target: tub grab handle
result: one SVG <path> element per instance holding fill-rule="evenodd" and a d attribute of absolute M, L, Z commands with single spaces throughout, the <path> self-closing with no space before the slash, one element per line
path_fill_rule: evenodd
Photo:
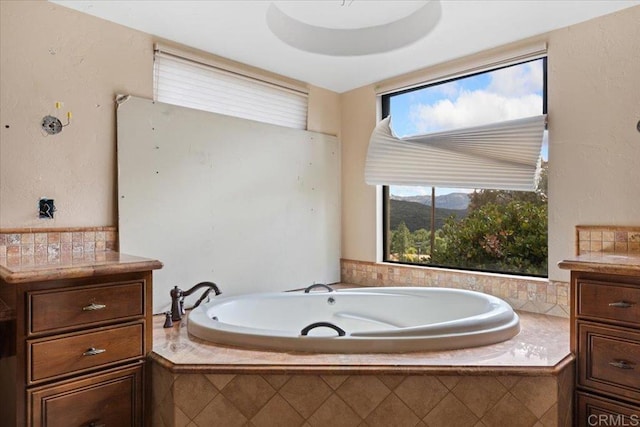
<path fill-rule="evenodd" d="M 335 290 L 328 285 L 320 283 L 316 283 L 318 284 L 313 284 L 308 287 L 304 290 L 304 293 L 308 293 L 312 290 L 316 288 L 323 288 L 327 290 L 328 292 L 332 292 Z"/>
<path fill-rule="evenodd" d="M 338 334 L 338 336 L 344 336 L 347 334 L 344 330 L 337 326 L 329 322 L 316 322 L 307 326 L 301 330 L 301 335 L 303 336 L 307 336 L 310 331 L 315 328 L 320 327 L 328 327 L 334 329 Z"/>

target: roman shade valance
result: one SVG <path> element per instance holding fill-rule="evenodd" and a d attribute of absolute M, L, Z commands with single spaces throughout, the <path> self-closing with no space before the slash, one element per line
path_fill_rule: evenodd
<path fill-rule="evenodd" d="M 365 179 L 368 184 L 379 185 L 420 186 L 531 191 L 535 190 L 540 167 L 541 151 L 546 119 L 545 115 L 531 117 L 405 138 L 397 138 L 390 128 L 390 116 L 381 121 L 372 132 L 369 144 L 365 168 Z"/>

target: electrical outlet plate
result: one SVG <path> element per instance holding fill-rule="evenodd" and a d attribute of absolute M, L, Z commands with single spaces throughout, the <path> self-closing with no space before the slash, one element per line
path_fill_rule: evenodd
<path fill-rule="evenodd" d="M 54 218 L 55 207 L 53 199 L 43 198 L 39 200 L 39 218 L 52 219 Z"/>

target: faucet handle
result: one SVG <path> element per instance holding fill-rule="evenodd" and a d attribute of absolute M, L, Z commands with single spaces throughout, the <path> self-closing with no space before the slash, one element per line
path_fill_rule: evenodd
<path fill-rule="evenodd" d="M 170 296 L 173 298 L 178 298 L 183 297 L 184 293 L 176 284 L 173 289 L 170 290 Z"/>
<path fill-rule="evenodd" d="M 163 327 L 164 328 L 171 328 L 173 325 L 171 313 L 172 312 L 168 311 L 164 313 L 165 315 L 165 321 Z"/>
<path fill-rule="evenodd" d="M 177 285 L 170 290 L 171 304 L 171 310 L 170 312 L 172 321 L 180 321 L 185 313 L 183 305 L 184 293 Z"/>

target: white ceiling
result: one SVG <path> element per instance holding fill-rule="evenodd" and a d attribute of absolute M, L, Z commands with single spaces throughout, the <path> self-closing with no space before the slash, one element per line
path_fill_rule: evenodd
<path fill-rule="evenodd" d="M 173 1 L 167 0 L 111 1 L 89 0 L 49 0 L 55 3 L 173 41 L 341 93 L 348 90 L 398 75 L 577 23 L 640 4 L 640 0 L 440 0 L 441 16 L 434 29 L 413 43 L 391 51 L 375 54 L 334 56 L 309 52 L 292 47 L 273 34 L 268 27 L 266 17 L 271 1 L 196 0 Z M 337 0 L 306 1 L 276 2 L 282 11 L 304 23 L 328 28 L 351 29 L 376 26 L 401 19 L 427 1 Z M 374 45 L 379 41 L 372 39 Z"/>

